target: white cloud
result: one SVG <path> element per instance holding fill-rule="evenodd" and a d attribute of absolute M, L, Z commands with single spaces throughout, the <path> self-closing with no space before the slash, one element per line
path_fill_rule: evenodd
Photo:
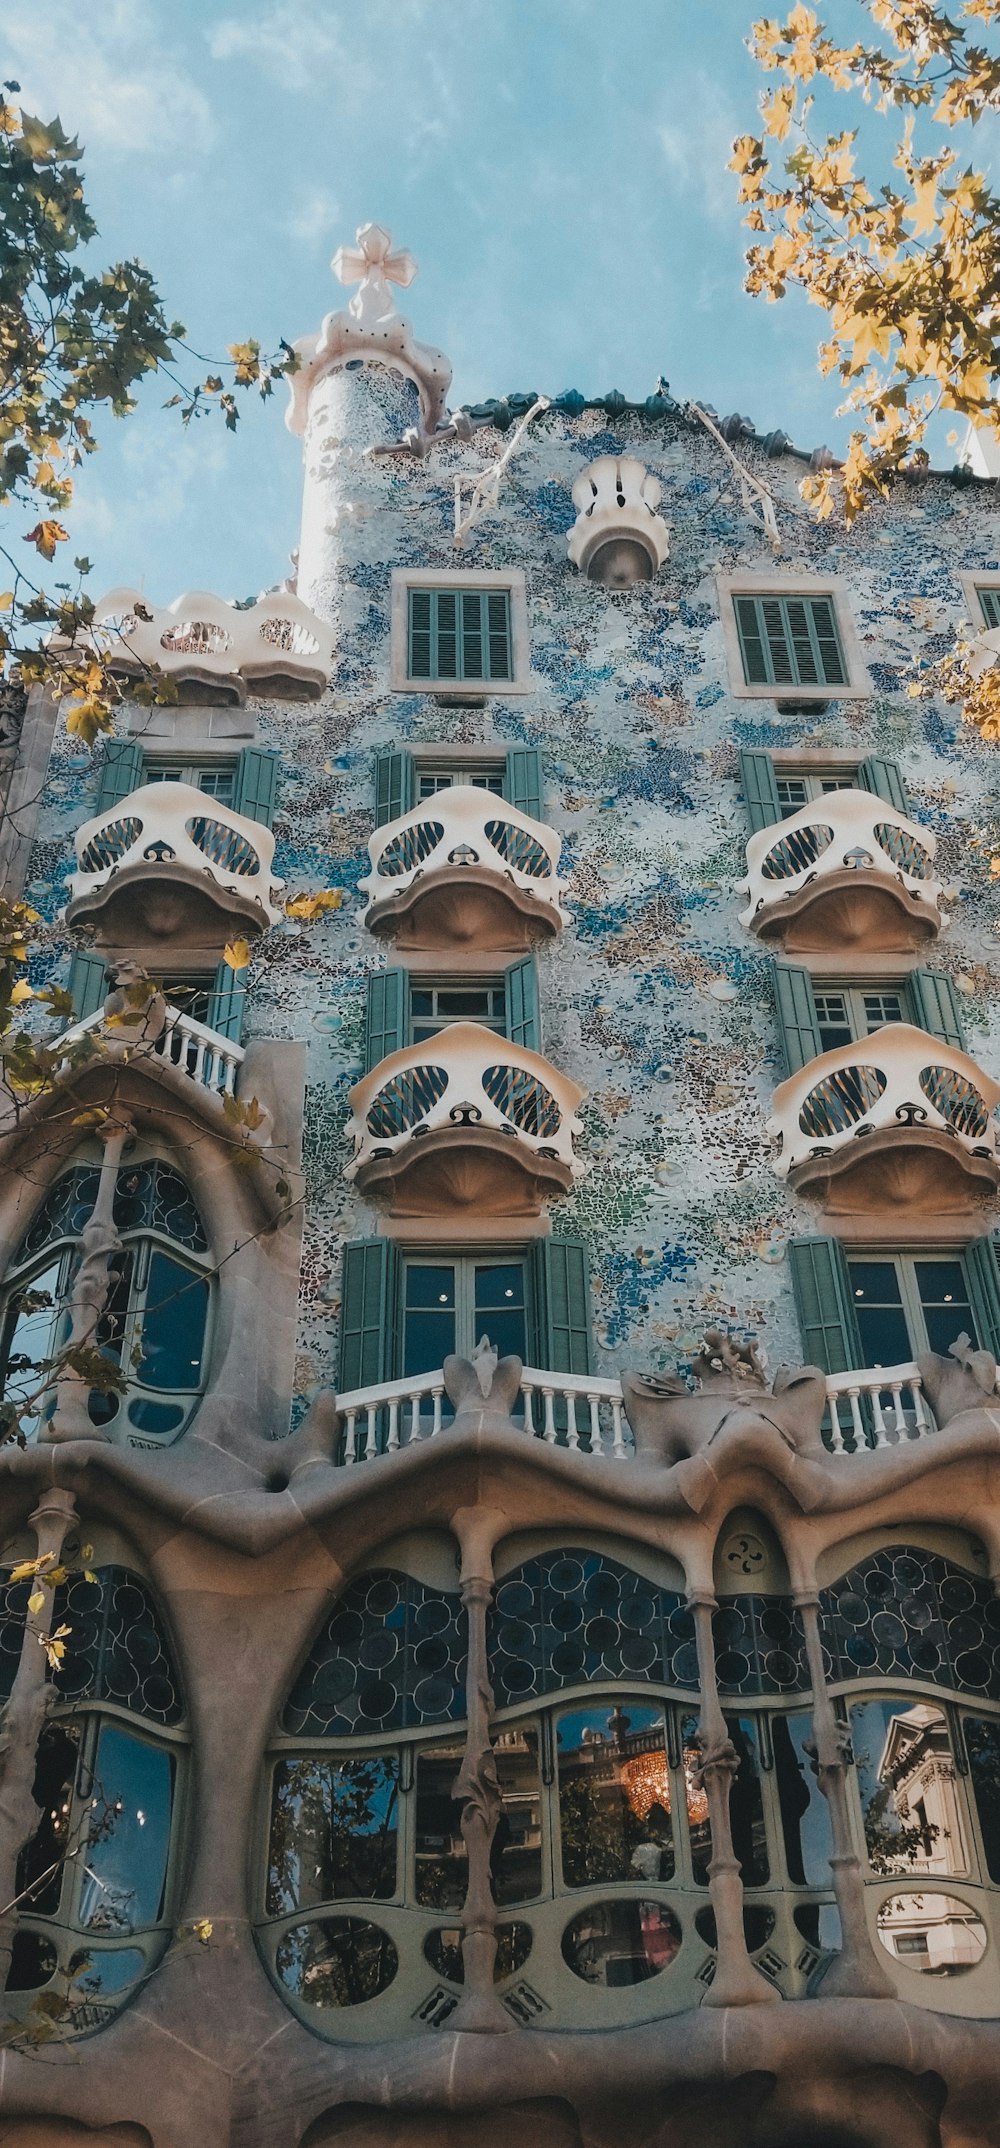
<path fill-rule="evenodd" d="M 344 41 L 340 21 L 327 5 L 303 4 L 303 0 L 279 0 L 259 13 L 227 17 L 207 34 L 210 54 L 216 61 L 249 60 L 287 90 L 298 91 L 317 89 L 320 78 L 331 72 L 355 74 L 350 48 Z"/>
<path fill-rule="evenodd" d="M 712 221 L 733 221 L 736 214 L 736 186 L 734 176 L 727 171 L 732 141 L 741 129 L 730 101 L 720 91 L 716 79 L 704 70 L 677 82 L 677 117 L 664 117 L 657 130 L 660 152 L 679 194 L 696 194 Z"/>
<path fill-rule="evenodd" d="M 342 210 L 337 199 L 329 190 L 319 185 L 313 185 L 300 190 L 281 222 L 281 229 L 296 242 L 305 246 L 312 246 L 329 237 L 331 252 L 342 236 L 338 229 Z"/>
<path fill-rule="evenodd" d="M 36 0 L 9 0 L 4 23 L 6 71 L 20 81 L 25 105 L 46 117 L 59 112 L 69 133 L 79 133 L 85 146 L 123 155 L 154 152 L 183 145 L 187 152 L 205 151 L 213 141 L 215 132 L 211 102 L 161 39 L 149 0 L 102 0 L 99 8 L 81 9 L 75 0 L 50 0 L 41 8 Z"/>

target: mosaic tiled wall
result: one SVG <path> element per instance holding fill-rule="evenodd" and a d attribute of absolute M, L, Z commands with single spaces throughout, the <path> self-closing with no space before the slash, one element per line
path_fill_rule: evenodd
<path fill-rule="evenodd" d="M 556 1219 L 591 1242 L 599 1365 L 665 1366 L 689 1351 L 711 1320 L 763 1333 L 771 1362 L 799 1353 L 785 1249 L 789 1236 L 815 1226 L 815 1212 L 786 1195 L 772 1174 L 764 1123 L 780 1069 L 770 994 L 770 960 L 738 923 L 747 824 L 736 777 L 739 746 L 850 745 L 900 760 L 916 817 L 938 834 L 940 876 L 954 891 L 950 922 L 928 959 L 957 979 L 974 1056 L 1000 1075 L 1000 884 L 989 872 L 990 845 L 974 848 L 997 809 L 1000 759 L 941 706 L 906 697 L 910 667 L 941 652 L 965 609 L 956 571 L 1000 566 L 1000 518 L 992 490 L 938 479 L 904 490 L 850 533 L 809 521 L 796 494 L 801 464 L 744 452 L 786 504 L 777 556 L 750 520 L 717 445 L 679 418 L 542 415 L 525 438 L 504 482 L 500 510 L 480 524 L 462 555 L 453 552 L 454 482 L 493 461 L 504 441 L 492 428 L 417 460 L 365 460 L 373 407 L 358 405 L 354 445 L 351 396 L 381 399 L 387 436 L 411 419 L 408 392 L 371 369 L 344 376 L 308 442 L 311 596 L 337 622 L 338 650 L 332 689 L 318 706 L 263 709 L 260 737 L 283 751 L 276 866 L 290 886 L 336 884 L 346 890 L 343 910 L 313 925 L 279 927 L 254 962 L 248 1032 L 310 1040 L 305 1152 L 309 1184 L 296 1412 L 334 1376 L 341 1239 L 377 1227 L 342 1179 L 347 1093 L 360 1068 L 365 972 L 385 959 L 362 928 L 358 887 L 372 823 L 372 750 L 387 743 L 523 741 L 543 749 L 547 817 L 561 834 L 570 925 L 555 951 L 540 955 L 544 1050 L 588 1088 L 581 1150 L 587 1173 Z M 389 688 L 389 593 L 393 565 L 524 567 L 528 582 L 533 692 L 451 712 Z M 714 574 L 760 566 L 845 576 L 874 694 L 807 717 L 778 716 L 773 703 L 736 700 L 729 691 Z M 565 560 L 573 478 L 596 455 L 635 451 L 660 478 L 671 553 L 656 583 L 614 595 L 575 576 Z M 61 738 L 54 757 L 28 895 L 50 920 L 58 913 L 88 783 L 88 760 Z M 56 932 L 44 969 L 65 957 Z"/>

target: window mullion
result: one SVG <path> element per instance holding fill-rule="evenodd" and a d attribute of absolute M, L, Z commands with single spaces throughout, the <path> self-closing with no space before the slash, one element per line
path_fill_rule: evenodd
<path fill-rule="evenodd" d="M 455 1260 L 456 1350 L 459 1355 L 470 1357 L 475 1346 L 475 1263 L 468 1259 L 460 1258 Z"/>
<path fill-rule="evenodd" d="M 904 1311 L 911 1342 L 911 1356 L 915 1357 L 928 1350 L 929 1345 L 924 1315 L 913 1257 L 908 1255 L 896 1256 L 896 1265 Z"/>

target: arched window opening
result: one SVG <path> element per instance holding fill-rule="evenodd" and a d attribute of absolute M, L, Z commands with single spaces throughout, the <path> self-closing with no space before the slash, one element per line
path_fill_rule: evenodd
<path fill-rule="evenodd" d="M 55 1591 L 53 1626 L 68 1628 L 63 1659 L 51 1677 L 54 1701 L 36 1750 L 33 1794 L 42 1816 L 18 1858 L 16 1884 L 19 1906 L 4 2003 L 14 2022 L 64 2039 L 94 2032 L 109 2023 L 151 1974 L 168 1942 L 171 1925 L 171 1857 L 187 1741 L 179 1679 L 157 1610 L 142 1579 L 122 1566 L 106 1565 L 91 1576 L 76 1571 Z M 0 1674 L 10 1690 L 24 1629 L 23 1589 L 7 1586 L 0 1636 Z"/>
<path fill-rule="evenodd" d="M 112 1219 L 121 1244 L 110 1256 L 108 1295 L 94 1335 L 95 1346 L 126 1382 L 125 1393 L 91 1390 L 87 1407 L 91 1421 L 115 1439 L 134 1446 L 153 1447 L 176 1438 L 190 1421 L 205 1382 L 211 1293 L 207 1239 L 188 1186 L 174 1166 L 159 1156 L 129 1159 L 117 1172 Z M 80 1236 L 93 1210 L 101 1177 L 98 1164 L 82 1163 L 59 1177 L 29 1226 L 14 1257 L 6 1291 L 2 1348 L 5 1399 L 21 1405 L 38 1395 L 37 1407 L 19 1421 L 26 1437 L 35 1437 L 56 1403 L 51 1388 L 44 1393 L 45 1369 L 68 1341 L 73 1284 L 80 1264 Z"/>

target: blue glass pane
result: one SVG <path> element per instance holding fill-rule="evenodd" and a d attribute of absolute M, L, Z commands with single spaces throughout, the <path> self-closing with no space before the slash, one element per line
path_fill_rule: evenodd
<path fill-rule="evenodd" d="M 989 1582 L 918 1546 L 885 1548 L 861 1562 L 820 1594 L 820 1626 L 833 1680 L 847 1680 L 871 1674 L 905 1680 L 913 1677 L 961 1692 L 1000 1700 L 1000 1604 Z"/>
<path fill-rule="evenodd" d="M 404 1574 L 376 1570 L 358 1579 L 345 1590 L 315 1642 L 293 1688 L 282 1717 L 283 1730 L 315 1736 L 349 1734 L 451 1721 L 464 1718 L 467 1641 L 467 1617 L 460 1598 L 424 1587 Z"/>
<path fill-rule="evenodd" d="M 80 1923 L 96 1933 L 127 1935 L 155 1924 L 162 1916 L 173 1797 L 174 1762 L 171 1753 L 148 1744 L 116 1726 L 105 1723 L 100 1731 L 91 1792 L 92 1816 L 80 1900 Z"/>
<path fill-rule="evenodd" d="M 490 1675 L 499 1708 L 529 1697 L 599 1680 L 649 1680 L 692 1691 L 699 1684 L 693 1619 L 680 1593 L 659 1588 L 615 1561 L 592 1552 L 572 1549 L 551 1553 L 526 1563 L 499 1583 L 487 1623 Z"/>
<path fill-rule="evenodd" d="M 151 1720 L 170 1725 L 179 1722 L 183 1712 L 179 1681 L 155 1606 L 140 1580 L 122 1567 L 100 1568 L 95 1584 L 87 1582 L 81 1572 L 55 1591 L 54 1623 L 70 1625 L 65 1656 L 54 1681 L 61 1699 L 107 1699 Z"/>
<path fill-rule="evenodd" d="M 791 1598 L 742 1594 L 721 1598 L 712 1622 L 717 1676 L 720 1692 L 773 1694 L 807 1690 L 810 1682 L 801 1617 Z"/>
<path fill-rule="evenodd" d="M 343 1898 L 387 1899 L 395 1894 L 398 1816 L 398 1761 L 394 1753 L 330 1761 L 314 1756 L 279 1761 L 273 1776 L 267 1888 L 267 1913 L 276 1916 Z"/>
<path fill-rule="evenodd" d="M 142 1356 L 135 1376 L 144 1385 L 163 1390 L 195 1390 L 200 1383 L 209 1298 L 209 1281 L 158 1249 L 151 1254 L 142 1327 Z"/>

